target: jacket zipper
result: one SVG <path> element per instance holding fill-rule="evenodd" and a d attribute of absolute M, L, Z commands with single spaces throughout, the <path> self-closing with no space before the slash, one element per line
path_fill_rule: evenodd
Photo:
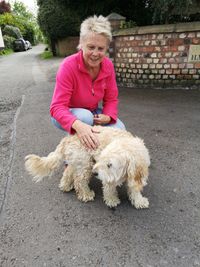
<path fill-rule="evenodd" d="M 92 82 L 92 94 L 94 97 L 94 82 Z"/>

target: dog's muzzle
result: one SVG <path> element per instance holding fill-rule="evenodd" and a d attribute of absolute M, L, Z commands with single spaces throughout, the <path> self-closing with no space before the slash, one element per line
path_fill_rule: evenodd
<path fill-rule="evenodd" d="M 93 172 L 93 176 L 97 178 L 98 176 L 98 172 Z"/>

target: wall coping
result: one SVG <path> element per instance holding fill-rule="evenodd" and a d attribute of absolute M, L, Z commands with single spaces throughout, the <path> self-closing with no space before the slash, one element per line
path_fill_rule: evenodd
<path fill-rule="evenodd" d="M 121 29 L 113 32 L 113 37 L 118 36 L 138 35 L 156 33 L 168 33 L 185 32 L 189 32 L 200 31 L 200 22 L 190 22 L 188 23 L 181 23 L 173 24 L 157 25 L 143 26 L 139 26 L 131 28 L 125 29 Z"/>

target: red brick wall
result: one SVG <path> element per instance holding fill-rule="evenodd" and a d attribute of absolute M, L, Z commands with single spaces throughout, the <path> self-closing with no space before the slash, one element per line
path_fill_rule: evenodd
<path fill-rule="evenodd" d="M 114 54 L 113 59 L 115 66 L 118 84 L 120 86 L 130 87 L 157 88 L 200 88 L 200 62 L 188 62 L 189 51 L 190 45 L 199 45 L 200 49 L 200 23 L 184 23 L 184 24 L 141 27 L 130 29 L 125 31 L 121 30 L 113 34 L 114 38 Z"/>

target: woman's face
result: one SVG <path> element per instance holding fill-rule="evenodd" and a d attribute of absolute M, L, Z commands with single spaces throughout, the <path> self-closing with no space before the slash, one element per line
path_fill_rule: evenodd
<path fill-rule="evenodd" d="M 84 62 L 87 68 L 98 68 L 103 59 L 106 53 L 108 46 L 108 39 L 103 35 L 102 34 L 90 33 L 89 35 L 82 40 L 82 46 Z"/>

